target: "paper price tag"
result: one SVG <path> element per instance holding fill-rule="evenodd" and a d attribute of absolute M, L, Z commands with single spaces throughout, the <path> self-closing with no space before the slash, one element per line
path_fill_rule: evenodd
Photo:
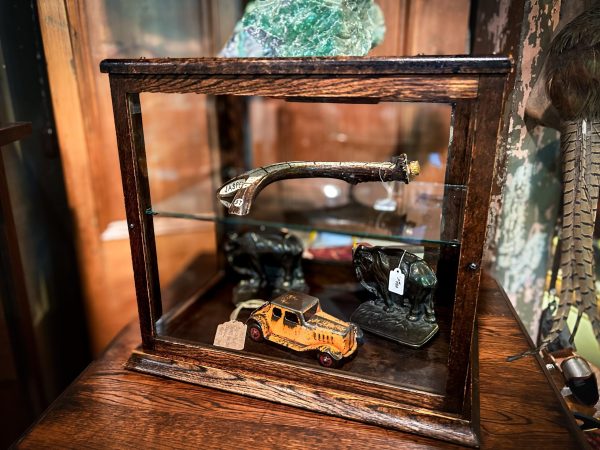
<path fill-rule="evenodd" d="M 398 267 L 390 272 L 389 278 L 388 289 L 390 291 L 398 294 L 403 296 L 404 290 L 404 286 L 405 276 Z"/>
<path fill-rule="evenodd" d="M 242 322 L 236 320 L 232 320 L 218 325 L 213 344 L 216 346 L 237 350 L 243 350 L 244 348 L 247 326 Z"/>

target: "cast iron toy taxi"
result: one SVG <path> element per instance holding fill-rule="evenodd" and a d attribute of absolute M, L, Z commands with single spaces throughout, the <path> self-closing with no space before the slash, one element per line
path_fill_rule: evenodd
<path fill-rule="evenodd" d="M 319 363 L 325 367 L 333 367 L 339 365 L 344 358 L 348 358 L 356 352 L 361 333 L 360 329 L 354 324 L 346 322 L 324 312 L 321 308 L 318 298 L 297 292 L 288 292 L 263 305 L 252 313 L 247 321 L 248 327 L 248 336 L 254 341 L 259 342 L 264 339 L 279 344 L 296 351 L 316 351 Z"/>

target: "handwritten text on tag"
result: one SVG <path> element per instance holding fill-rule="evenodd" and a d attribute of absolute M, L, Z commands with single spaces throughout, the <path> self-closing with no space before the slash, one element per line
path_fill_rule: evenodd
<path fill-rule="evenodd" d="M 404 290 L 404 285 L 405 277 L 399 268 L 397 268 L 391 271 L 390 270 L 388 289 L 390 291 L 398 294 L 403 296 Z"/>
<path fill-rule="evenodd" d="M 247 325 L 242 322 L 236 320 L 232 320 L 218 325 L 213 344 L 217 346 L 237 350 L 243 350 L 245 341 Z"/>

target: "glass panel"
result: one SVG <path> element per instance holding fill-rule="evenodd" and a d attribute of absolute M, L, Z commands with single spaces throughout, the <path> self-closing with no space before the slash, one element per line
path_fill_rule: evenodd
<path fill-rule="evenodd" d="M 444 196 L 455 205 L 454 215 L 461 217 L 466 188 L 460 185 L 444 185 L 450 117 L 450 105 L 414 104 L 343 105 L 320 103 L 293 103 L 270 99 L 252 98 L 249 102 L 252 149 L 243 159 L 252 168 L 283 161 L 305 160 L 342 161 L 388 161 L 395 155 L 406 151 L 410 160 L 418 160 L 422 171 L 416 179 L 407 185 L 401 182 L 368 182 L 353 186 L 341 180 L 324 178 L 283 180 L 267 186 L 258 196 L 247 216 L 222 215 L 213 209 L 215 199 L 208 150 L 205 96 L 152 94 L 144 94 L 143 100 L 150 98 L 166 107 L 165 100 L 173 96 L 179 97 L 180 113 L 159 121 L 166 137 L 174 124 L 187 123 L 174 139 L 182 145 L 160 143 L 151 149 L 146 141 L 153 204 L 147 213 L 160 216 L 219 222 L 235 225 L 250 225 L 306 231 L 323 231 L 353 235 L 357 237 L 387 239 L 411 243 L 456 244 L 460 242 L 457 227 L 443 229 L 442 202 Z M 196 121 L 184 120 L 184 112 L 192 113 Z M 231 177 L 240 174 L 244 169 L 228 173 Z"/>
<path fill-rule="evenodd" d="M 176 211 L 190 209 L 213 215 L 214 205 L 212 196 L 205 193 L 213 191 L 211 154 L 209 150 L 207 116 L 208 109 L 206 96 L 178 94 L 158 94 L 144 93 L 140 96 L 151 199 L 159 204 Z M 157 252 L 157 259 L 163 304 L 163 311 L 168 312 L 175 304 L 192 298 L 219 271 L 218 262 L 216 223 L 187 220 L 165 216 L 156 216 L 153 221 Z M 185 275 L 189 273 L 195 273 L 193 279 Z"/>
<path fill-rule="evenodd" d="M 217 248 L 215 228 L 214 224 L 210 223 L 168 218 L 154 218 L 154 225 L 157 253 L 157 260 L 161 285 L 161 294 L 164 312 L 168 311 L 177 304 L 194 297 L 207 284 L 213 279 L 218 272 Z M 194 274 L 191 278 L 188 274 Z"/>
<path fill-rule="evenodd" d="M 152 201 L 166 209 L 176 211 L 193 211 L 212 214 L 214 210 L 214 197 L 206 194 L 213 191 L 212 174 L 212 163 L 208 139 L 208 109 L 206 96 L 191 94 L 162 94 L 142 93 L 140 97 L 141 102 L 148 173 Z"/>
<path fill-rule="evenodd" d="M 330 374 L 347 373 L 389 384 L 444 394 L 454 283 L 460 245 L 460 225 L 466 194 L 466 186 L 445 184 L 451 110 L 450 105 L 385 104 L 369 105 L 285 102 L 281 100 L 255 98 L 219 101 L 199 95 L 143 94 L 142 103 L 157 105 L 169 113 L 153 122 L 144 116 L 146 148 L 152 203 L 145 213 L 153 216 L 157 241 L 158 262 L 165 315 L 158 321 L 159 334 L 204 345 L 213 345 L 218 327 L 233 318 L 249 325 L 244 352 L 311 366 L 333 364 L 338 356 L 343 359 Z M 286 179 L 269 184 L 254 200 L 248 216 L 229 215 L 216 200 L 217 188 L 230 178 L 255 168 L 283 161 L 340 161 L 387 162 L 403 152 L 421 164 L 421 174 L 409 183 L 373 181 L 354 185 L 332 178 Z M 358 332 L 350 322 L 358 322 L 357 310 L 373 303 L 382 315 L 376 322 L 383 322 L 400 314 L 397 328 L 430 330 L 417 345 L 363 325 L 364 343 L 357 347 Z M 246 103 L 229 112 L 215 108 L 234 105 L 236 101 Z M 243 143 L 232 138 L 236 129 Z M 171 134 L 177 124 L 178 136 Z"/>

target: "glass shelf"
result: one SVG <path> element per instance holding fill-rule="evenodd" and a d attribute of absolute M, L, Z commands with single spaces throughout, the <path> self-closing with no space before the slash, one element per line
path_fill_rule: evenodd
<path fill-rule="evenodd" d="M 146 213 L 157 217 L 187 219 L 220 223 L 236 226 L 257 226 L 295 230 L 306 232 L 325 232 L 363 238 L 380 239 L 425 246 L 442 245 L 460 246 L 459 226 L 446 226 L 442 211 L 444 196 L 453 220 L 462 216 L 466 187 L 459 185 L 445 185 L 437 183 L 413 182 L 407 185 L 396 182 L 391 197 L 396 203 L 396 211 L 383 211 L 375 209 L 376 201 L 388 197 L 382 183 L 366 183 L 355 186 L 337 180 L 323 179 L 287 180 L 267 187 L 257 198 L 248 216 L 218 215 L 211 212 L 206 204 L 206 186 L 196 185 L 149 208 Z"/>

